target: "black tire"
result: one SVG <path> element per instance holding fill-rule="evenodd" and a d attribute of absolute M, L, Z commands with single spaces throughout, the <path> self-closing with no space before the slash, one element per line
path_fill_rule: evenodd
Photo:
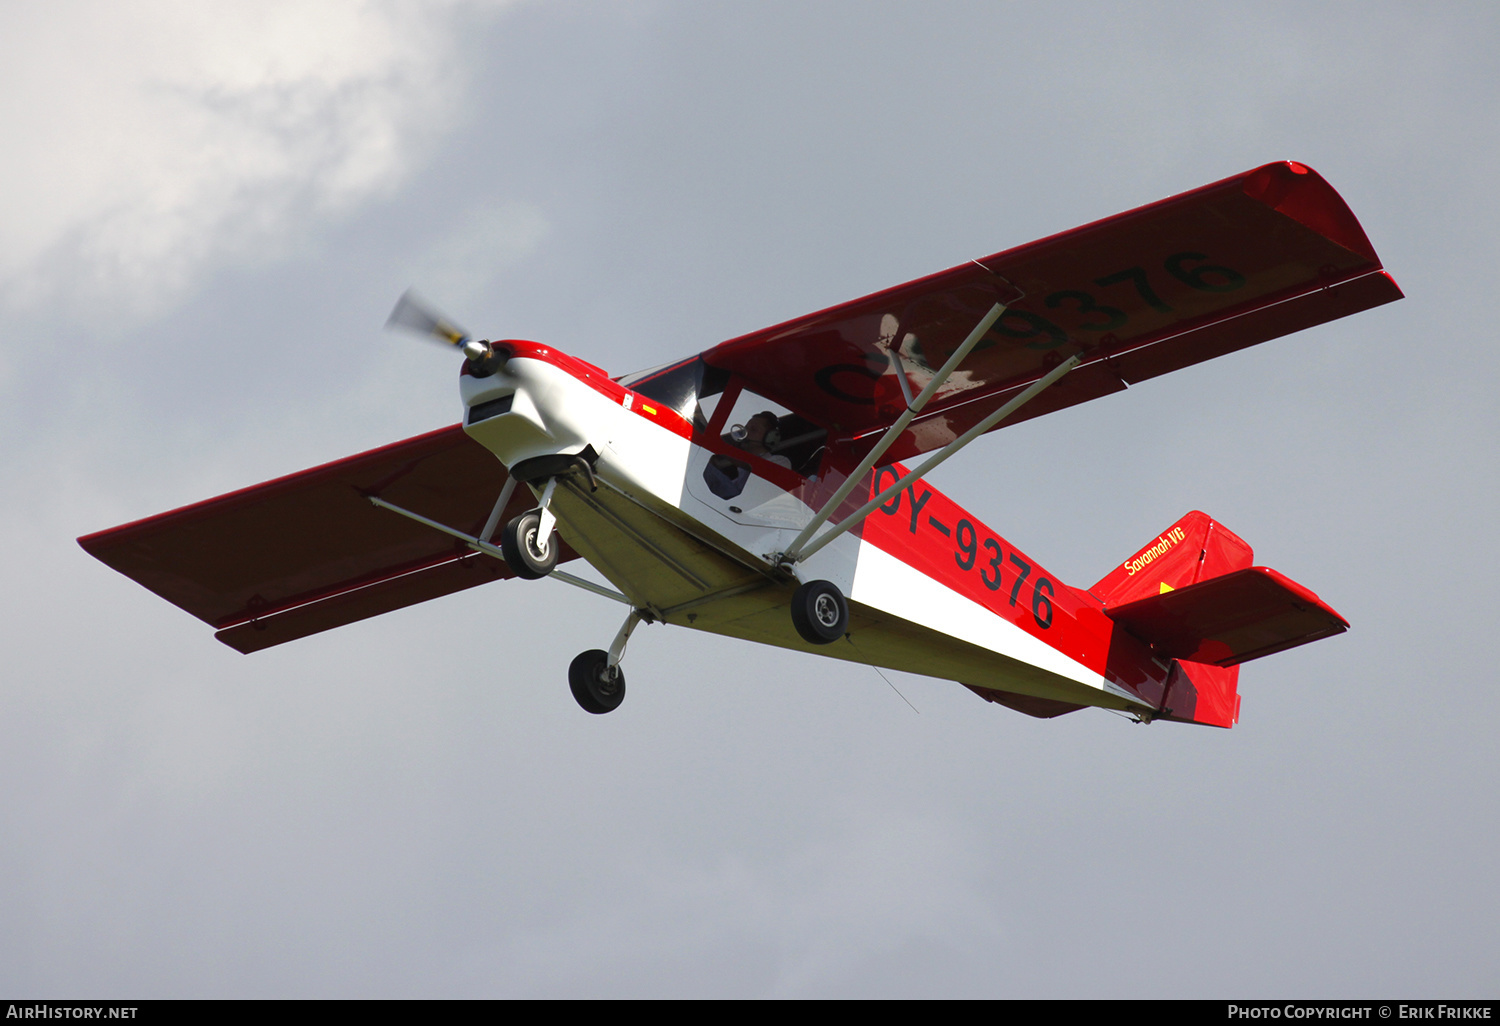
<path fill-rule="evenodd" d="M 534 510 L 519 515 L 506 524 L 501 535 L 501 547 L 506 562 L 518 577 L 530 580 L 539 579 L 548 575 L 556 565 L 560 548 L 555 530 L 545 541 L 540 541 L 537 536 L 541 512 Z"/>
<path fill-rule="evenodd" d="M 612 674 L 608 668 L 608 653 L 602 650 L 589 650 L 578 655 L 571 663 L 568 674 L 570 688 L 579 705 L 586 711 L 593 714 L 603 714 L 615 710 L 621 703 L 625 695 L 626 687 L 624 672 L 617 665 Z"/>
<path fill-rule="evenodd" d="M 838 640 L 846 634 L 848 625 L 848 605 L 840 590 L 829 581 L 813 581 L 802 584 L 794 594 L 791 605 L 791 615 L 793 623 L 800 636 L 812 644 L 828 644 Z"/>

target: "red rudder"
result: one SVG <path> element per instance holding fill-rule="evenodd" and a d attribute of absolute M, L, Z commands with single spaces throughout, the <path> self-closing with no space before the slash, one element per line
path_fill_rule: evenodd
<path fill-rule="evenodd" d="M 1174 660 L 1162 702 L 1164 718 L 1227 728 L 1234 726 L 1239 717 L 1240 698 L 1236 689 L 1240 666 L 1220 667 L 1211 664 Z"/>

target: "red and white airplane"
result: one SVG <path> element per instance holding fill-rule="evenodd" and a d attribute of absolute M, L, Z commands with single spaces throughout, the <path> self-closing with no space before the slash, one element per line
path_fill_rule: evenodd
<path fill-rule="evenodd" d="M 80 539 L 84 550 L 211 625 L 222 642 L 245 654 L 494 580 L 550 576 L 621 602 L 629 611 L 611 647 L 578 655 L 567 674 L 577 702 L 593 714 L 616 709 L 626 690 L 620 662 L 635 625 L 655 621 L 961 682 L 986 699 L 1044 718 L 1095 705 L 1150 719 L 1232 726 L 1238 719 L 1238 664 L 1347 630 L 1347 623 L 1307 588 L 1252 562 L 1251 547 L 1204 513 L 1189 513 L 1086 589 L 1073 587 L 924 481 L 932 469 L 985 431 L 1126 389 L 1127 385 L 1402 297 L 1349 208 L 1318 174 L 1298 163 L 1275 163 L 1191 192 L 726 342 L 674 364 L 619 377 L 535 341 L 477 341 L 406 296 L 391 318 L 462 348 L 463 423 Z M 555 568 L 580 555 L 614 586 L 604 587 Z"/>

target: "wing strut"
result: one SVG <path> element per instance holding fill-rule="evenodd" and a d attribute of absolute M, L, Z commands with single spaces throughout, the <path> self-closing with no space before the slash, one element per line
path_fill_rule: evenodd
<path fill-rule="evenodd" d="M 516 488 L 517 482 L 514 477 L 508 476 L 502 488 L 499 497 L 480 534 L 478 540 L 485 542 L 490 542 L 499 526 L 500 520 L 506 507 Z"/>
<path fill-rule="evenodd" d="M 460 540 L 476 551 L 504 561 L 503 551 L 486 540 L 480 539 L 371 495 L 365 497 L 375 506 L 389 510 Z M 590 592 L 632 606 L 629 599 L 621 593 L 559 570 L 554 569 L 547 576 Z M 512 478 L 504 488 L 510 489 L 515 482 Z M 493 529 L 486 525 L 486 533 L 490 533 Z M 498 519 L 498 515 L 492 514 L 492 519 Z"/>
<path fill-rule="evenodd" d="M 813 549 L 804 554 L 803 549 L 816 532 L 859 484 L 883 454 L 906 429 L 974 347 L 1005 311 L 1005 304 L 995 303 L 917 397 L 909 401 L 907 408 L 890 427 L 835 493 L 825 504 L 778 559 L 779 564 L 797 563 L 827 542 L 823 540 Z M 897 355 L 891 350 L 888 354 L 905 396 L 910 397 L 910 387 Z M 836 531 L 825 537 L 830 538 L 843 531 Z"/>
<path fill-rule="evenodd" d="M 1032 385 L 933 455 L 915 470 L 900 478 L 861 508 L 810 544 L 803 545 L 804 537 L 825 520 L 835 502 L 831 501 L 788 550 L 777 558 L 778 564 L 785 565 L 805 560 L 840 535 L 856 526 L 903 488 L 921 478 L 981 434 L 985 433 L 1075 368 L 1082 360 L 1082 355 L 1076 354 L 1054 368 Z M 873 460 L 867 458 L 856 473 L 850 477 L 836 498 L 841 501 L 873 466 Z M 877 454 L 890 443 L 890 432 L 875 449 Z"/>

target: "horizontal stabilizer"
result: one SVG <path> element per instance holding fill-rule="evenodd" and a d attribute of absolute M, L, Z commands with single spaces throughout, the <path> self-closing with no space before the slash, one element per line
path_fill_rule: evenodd
<path fill-rule="evenodd" d="M 1254 566 L 1107 609 L 1107 615 L 1149 645 L 1158 656 L 1228 667 L 1347 631 L 1349 623 L 1309 590 L 1273 570 Z"/>

